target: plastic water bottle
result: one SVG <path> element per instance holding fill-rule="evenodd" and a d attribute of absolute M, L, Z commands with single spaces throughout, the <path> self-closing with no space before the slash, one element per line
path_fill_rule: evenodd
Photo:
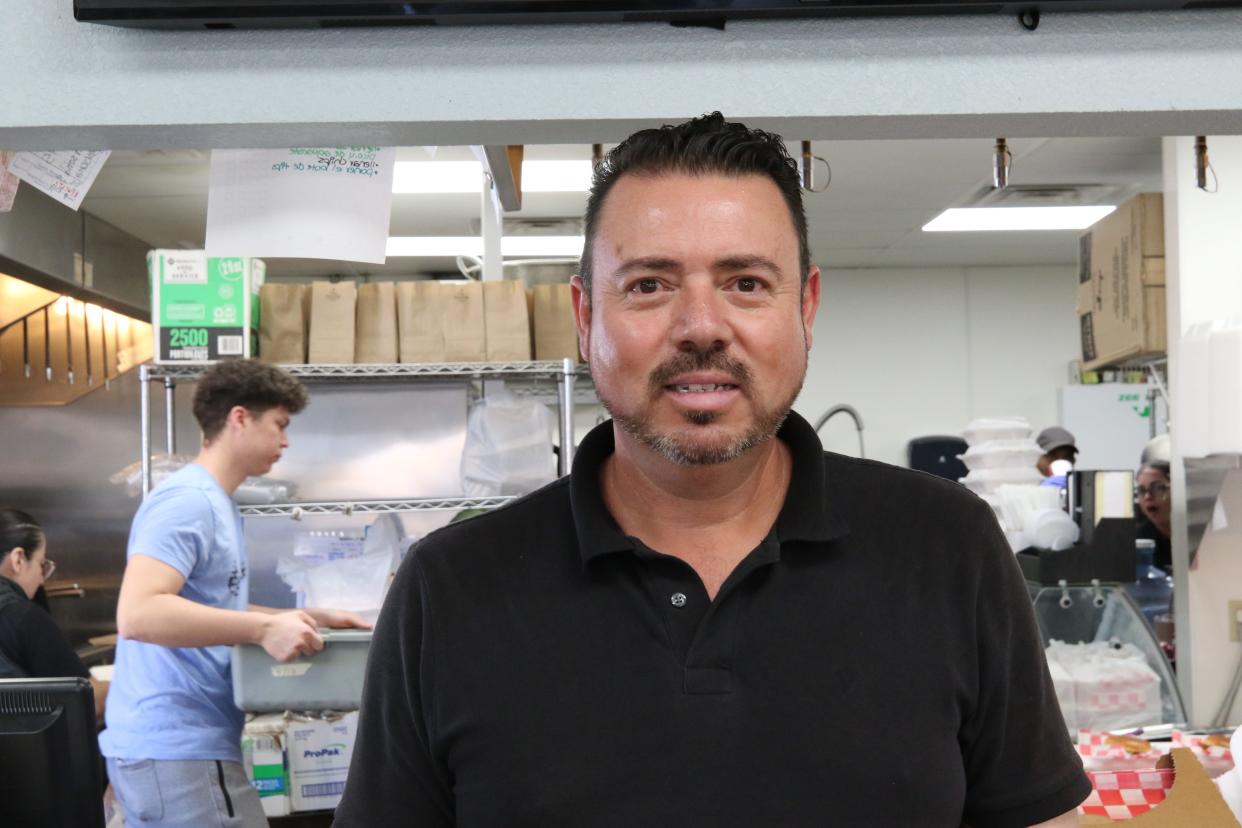
<path fill-rule="evenodd" d="M 1136 559 L 1136 569 L 1135 582 L 1126 589 L 1154 629 L 1155 616 L 1169 612 L 1173 589 L 1172 579 L 1162 570 L 1154 565 L 1155 541 L 1150 539 L 1139 539 L 1135 541 Z"/>

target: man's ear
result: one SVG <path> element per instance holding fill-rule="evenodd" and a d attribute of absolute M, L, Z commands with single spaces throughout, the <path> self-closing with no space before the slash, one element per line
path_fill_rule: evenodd
<path fill-rule="evenodd" d="M 574 275 L 570 280 L 573 310 L 578 337 L 580 355 L 584 361 L 589 361 L 589 343 L 590 337 L 591 309 L 589 293 L 580 275 Z"/>
<path fill-rule="evenodd" d="M 241 428 L 248 420 L 252 418 L 251 412 L 242 405 L 235 405 L 230 410 L 226 418 L 226 428 Z"/>

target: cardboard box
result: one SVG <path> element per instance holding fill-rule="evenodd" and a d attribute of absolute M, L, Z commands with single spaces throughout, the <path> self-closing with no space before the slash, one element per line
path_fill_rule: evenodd
<path fill-rule="evenodd" d="M 1164 799 L 1149 810 L 1125 821 L 1126 825 L 1140 828 L 1239 828 L 1239 824 L 1218 790 L 1189 748 L 1175 748 L 1157 763 L 1157 767 L 1171 767 L 1176 771 L 1173 785 Z M 1081 826 L 1106 826 L 1115 824 L 1113 820 L 1103 816 L 1084 815 L 1079 818 Z"/>
<path fill-rule="evenodd" d="M 286 748 L 288 754 L 292 811 L 316 810 L 334 808 L 339 804 L 344 788 L 357 730 L 357 711 L 327 718 L 315 719 L 292 718 L 287 727 Z"/>
<path fill-rule="evenodd" d="M 156 249 L 147 254 L 156 363 L 193 363 L 212 362 L 231 357 L 251 357 L 257 353 L 257 333 L 259 325 L 259 289 L 265 279 L 265 263 L 258 259 L 237 257 L 207 258 L 203 251 Z"/>
<path fill-rule="evenodd" d="M 1123 204 L 1080 236 L 1077 308 L 1079 317 L 1083 370 L 1089 370 L 1123 361 L 1137 359 L 1164 352 L 1167 348 L 1163 211 L 1161 194 L 1142 194 Z"/>
<path fill-rule="evenodd" d="M 258 792 L 266 816 L 284 816 L 291 813 L 290 785 L 286 753 L 284 747 L 286 735 L 287 719 L 283 714 L 270 714 L 253 718 L 244 725 L 241 742 L 244 767 L 251 782 Z"/>

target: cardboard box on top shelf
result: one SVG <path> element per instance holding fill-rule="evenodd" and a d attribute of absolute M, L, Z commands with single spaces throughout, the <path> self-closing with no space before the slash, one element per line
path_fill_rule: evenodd
<path fill-rule="evenodd" d="M 265 278 L 265 263 L 259 259 L 240 257 L 207 257 L 202 250 L 172 250 L 156 249 L 147 253 L 155 359 L 157 363 L 199 363 L 234 357 L 250 357 L 256 355 L 259 321 L 259 290 Z"/>
<path fill-rule="evenodd" d="M 1119 823 L 1102 816 L 1090 815 L 1080 816 L 1080 826 L 1104 826 L 1121 824 L 1138 828 L 1241 828 L 1213 782 L 1189 748 L 1175 748 L 1157 763 L 1157 768 L 1172 767 L 1175 772 L 1174 782 L 1165 799 L 1146 812 Z"/>
<path fill-rule="evenodd" d="M 1139 359 L 1162 353 L 1167 349 L 1163 204 L 1162 194 L 1137 195 L 1099 221 L 1080 237 L 1077 300 L 1083 370 L 1089 370 L 1123 361 Z"/>

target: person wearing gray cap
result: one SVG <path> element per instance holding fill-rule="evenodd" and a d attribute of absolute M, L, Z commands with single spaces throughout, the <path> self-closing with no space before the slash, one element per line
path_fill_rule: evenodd
<path fill-rule="evenodd" d="M 1050 477 L 1054 474 L 1050 465 L 1057 460 L 1067 460 L 1074 463 L 1078 452 L 1073 434 L 1064 428 L 1057 426 L 1052 426 L 1041 431 L 1035 440 L 1043 452 L 1036 464 L 1040 472 L 1046 477 Z"/>

